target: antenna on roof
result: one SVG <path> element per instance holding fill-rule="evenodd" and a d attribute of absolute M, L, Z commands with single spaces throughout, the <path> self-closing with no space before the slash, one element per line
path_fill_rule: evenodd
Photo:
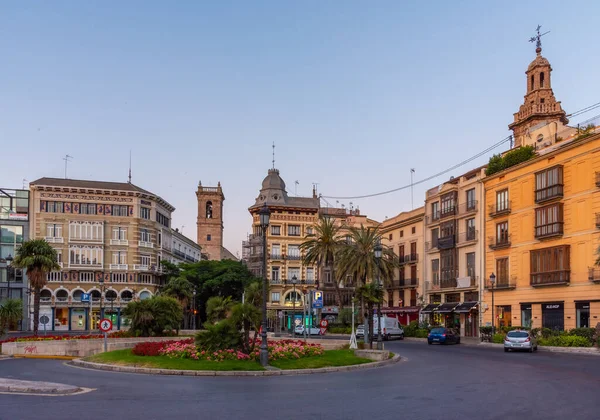
<path fill-rule="evenodd" d="M 67 179 L 67 166 L 70 161 L 69 159 L 71 159 L 75 158 L 69 155 L 67 153 L 64 158 L 62 158 L 65 162 L 65 179 Z"/>
<path fill-rule="evenodd" d="M 22 188 L 24 191 L 25 187 L 25 184 L 28 180 L 24 178 L 22 180 Z"/>
<path fill-rule="evenodd" d="M 411 183 L 411 210 L 415 209 L 414 208 L 413 191 L 413 174 L 415 173 L 415 169 L 413 168 L 410 169 Z"/>
<path fill-rule="evenodd" d="M 296 197 L 298 195 L 297 192 L 297 188 L 299 184 L 299 182 L 297 179 L 295 182 L 295 193 Z"/>
<path fill-rule="evenodd" d="M 130 149 L 129 158 L 129 168 L 128 179 L 128 183 L 130 183 L 131 185 L 132 171 L 132 154 Z"/>
<path fill-rule="evenodd" d="M 272 146 L 272 169 L 275 169 L 275 144 L 273 141 Z"/>

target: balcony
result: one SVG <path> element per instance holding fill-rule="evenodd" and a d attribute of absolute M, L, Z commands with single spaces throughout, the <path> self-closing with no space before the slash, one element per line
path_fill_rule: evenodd
<path fill-rule="evenodd" d="M 426 242 L 425 244 L 425 248 L 426 252 L 435 252 L 439 251 L 439 240 L 433 240 L 435 241 Z"/>
<path fill-rule="evenodd" d="M 559 285 L 568 285 L 570 282 L 570 270 L 555 270 L 551 271 L 536 273 L 532 273 L 530 276 L 530 283 L 532 287 L 550 286 Z"/>
<path fill-rule="evenodd" d="M 600 187 L 600 172 L 596 172 L 595 175 L 595 183 L 597 187 Z"/>
<path fill-rule="evenodd" d="M 110 245 L 119 246 L 128 246 L 128 240 L 124 239 L 111 239 L 110 241 Z"/>
<path fill-rule="evenodd" d="M 285 258 L 287 260 L 300 260 L 303 258 L 299 255 L 286 255 Z"/>
<path fill-rule="evenodd" d="M 269 259 L 272 260 L 283 260 L 284 258 L 281 253 L 272 253 L 269 255 Z"/>
<path fill-rule="evenodd" d="M 595 227 L 600 229 L 600 213 L 596 213 L 596 223 L 594 224 L 597 226 Z"/>
<path fill-rule="evenodd" d="M 488 240 L 489 245 L 490 249 L 495 250 L 503 249 L 507 248 L 511 246 L 511 235 L 509 234 L 510 235 L 506 235 L 499 238 L 495 237 L 489 237 Z"/>
<path fill-rule="evenodd" d="M 440 211 L 438 210 L 426 216 L 426 221 L 428 225 L 431 224 L 438 222 L 440 219 Z"/>
<path fill-rule="evenodd" d="M 144 241 L 140 241 L 142 240 L 138 241 L 138 246 L 141 247 L 150 248 L 154 248 L 154 244 L 152 242 Z"/>
<path fill-rule="evenodd" d="M 149 271 L 150 269 L 150 265 L 142 264 L 134 264 L 133 266 L 133 270 L 138 271 Z"/>
<path fill-rule="evenodd" d="M 457 286 L 457 279 L 455 278 L 452 278 L 448 279 L 441 279 L 440 282 L 440 287 L 441 289 L 445 289 L 456 288 Z"/>
<path fill-rule="evenodd" d="M 454 248 L 456 244 L 455 235 L 448 235 L 450 236 L 442 237 L 438 238 L 438 248 L 443 250 L 448 249 Z"/>
<path fill-rule="evenodd" d="M 56 237 L 46 236 L 45 239 L 46 242 L 51 243 L 64 243 L 64 238 L 62 237 Z"/>
<path fill-rule="evenodd" d="M 391 283 L 390 288 L 401 288 L 416 287 L 420 284 L 417 278 L 408 278 L 410 279 L 405 279 L 395 280 Z"/>
<path fill-rule="evenodd" d="M 103 263 L 96 260 L 82 260 L 84 261 L 69 262 L 68 267 L 73 268 L 101 268 L 103 267 Z"/>
<path fill-rule="evenodd" d="M 473 201 L 469 201 L 458 206 L 458 214 L 462 216 L 463 215 L 471 214 L 472 213 L 476 213 L 478 210 L 478 202 L 479 201 L 475 200 Z"/>
<path fill-rule="evenodd" d="M 479 233 L 478 230 L 473 229 L 465 232 L 463 232 L 458 235 L 457 246 L 463 246 L 468 245 L 468 244 L 477 242 Z"/>
<path fill-rule="evenodd" d="M 457 213 L 457 206 L 453 205 L 440 211 L 440 219 L 443 219 L 448 217 L 455 216 Z"/>
<path fill-rule="evenodd" d="M 128 268 L 128 264 L 109 264 L 109 269 L 112 270 L 127 270 Z"/>
<path fill-rule="evenodd" d="M 564 235 L 563 234 L 563 228 L 564 222 L 557 222 L 535 227 L 535 237 L 538 239 L 542 239 L 560 236 Z"/>
<path fill-rule="evenodd" d="M 589 281 L 600 284 L 600 268 L 589 268 Z"/>
<path fill-rule="evenodd" d="M 542 203 L 553 200 L 553 199 L 562 198 L 564 195 L 564 188 L 563 184 L 557 184 L 550 186 L 535 190 L 535 202 L 539 204 Z"/>
<path fill-rule="evenodd" d="M 413 253 L 405 255 L 399 257 L 400 262 L 401 264 L 408 263 L 414 263 L 418 261 L 418 254 L 416 253 Z"/>
<path fill-rule="evenodd" d="M 493 289 L 494 291 L 509 290 L 516 288 L 516 280 L 517 280 L 516 276 L 506 277 L 502 278 L 498 277 L 494 285 Z M 488 278 L 484 287 L 487 290 L 492 290 L 492 285 Z"/>
<path fill-rule="evenodd" d="M 489 216 L 492 217 L 498 217 L 504 215 L 510 214 L 511 210 L 511 201 L 503 201 L 489 206 Z"/>
<path fill-rule="evenodd" d="M 276 284 L 274 285 L 282 284 L 282 282 L 280 278 L 274 278 L 270 279 L 270 284 Z"/>

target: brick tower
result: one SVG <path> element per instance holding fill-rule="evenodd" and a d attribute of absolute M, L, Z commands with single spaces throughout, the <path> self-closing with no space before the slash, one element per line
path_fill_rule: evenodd
<path fill-rule="evenodd" d="M 223 203 L 225 199 L 220 182 L 217 187 L 205 187 L 199 182 L 196 194 L 198 203 L 197 230 L 197 242 L 202 248 L 202 253 L 208 255 L 209 260 L 221 260 L 223 251 Z"/>

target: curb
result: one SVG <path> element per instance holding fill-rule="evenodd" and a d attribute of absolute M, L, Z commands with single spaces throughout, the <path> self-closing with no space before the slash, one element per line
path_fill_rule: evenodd
<path fill-rule="evenodd" d="M 401 360 L 401 356 L 395 354 L 392 358 L 387 360 L 356 365 L 309 369 L 281 370 L 249 371 L 227 371 L 177 370 L 153 368 L 141 368 L 130 366 L 122 366 L 105 364 L 85 361 L 81 359 L 76 359 L 66 363 L 69 365 L 85 368 L 125 373 L 132 373 L 158 375 L 183 376 L 252 376 L 256 377 L 260 376 L 264 377 L 269 376 L 292 376 L 321 373 L 342 372 L 367 369 L 380 367 L 397 363 Z"/>
<path fill-rule="evenodd" d="M 46 359 L 65 360 L 73 360 L 77 358 L 76 356 L 69 356 L 49 355 L 12 355 L 14 356 L 9 356 L 16 359 Z"/>

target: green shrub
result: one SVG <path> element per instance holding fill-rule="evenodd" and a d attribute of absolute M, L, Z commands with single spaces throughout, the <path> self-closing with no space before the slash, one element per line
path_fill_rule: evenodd
<path fill-rule="evenodd" d="M 352 330 L 352 326 L 348 326 L 340 325 L 336 325 L 328 326 L 327 331 L 327 333 L 332 334 L 351 334 Z"/>
<path fill-rule="evenodd" d="M 540 334 L 541 332 L 541 328 L 535 328 L 531 329 L 531 334 L 535 337 L 537 338 Z"/>
<path fill-rule="evenodd" d="M 593 328 L 576 328 L 569 331 L 569 335 L 573 336 L 577 336 L 586 338 L 590 343 L 594 342 L 595 329 Z"/>
<path fill-rule="evenodd" d="M 124 316 L 130 319 L 131 324 L 130 330 L 134 336 L 160 336 L 164 334 L 164 331 L 179 330 L 183 315 L 182 309 L 179 303 L 174 298 L 162 296 L 155 296 L 151 298 L 129 303 L 123 312 Z"/>
<path fill-rule="evenodd" d="M 419 325 L 418 321 L 413 321 L 408 325 L 403 327 L 405 337 L 416 337 L 417 331 L 418 329 L 419 331 Z"/>
<path fill-rule="evenodd" d="M 497 333 L 493 335 L 492 342 L 498 344 L 503 344 L 505 335 L 500 333 Z"/>
<path fill-rule="evenodd" d="M 429 331 L 428 329 L 424 329 L 420 328 L 416 330 L 415 333 L 414 337 L 419 338 L 427 338 L 429 333 Z"/>
<path fill-rule="evenodd" d="M 229 349 L 237 349 L 241 347 L 242 343 L 242 336 L 235 323 L 228 319 L 227 319 L 214 324 L 208 322 L 203 326 L 207 329 L 196 334 L 195 341 L 196 345 L 202 349 L 208 351 L 213 351 Z"/>
<path fill-rule="evenodd" d="M 520 147 L 507 152 L 504 156 L 500 155 L 495 155 L 490 158 L 486 171 L 486 175 L 488 176 L 528 160 L 535 156 L 535 148 L 529 145 Z"/>
<path fill-rule="evenodd" d="M 480 333 L 483 334 L 491 334 L 492 330 L 492 327 L 490 326 L 481 326 L 480 329 Z"/>
<path fill-rule="evenodd" d="M 542 328 L 541 330 L 541 334 L 542 338 L 546 339 L 554 335 L 552 329 L 548 328 Z"/>
<path fill-rule="evenodd" d="M 570 347 L 591 347 L 592 343 L 587 339 L 580 336 L 575 336 L 563 335 L 561 336 L 551 336 L 548 338 L 543 338 L 538 341 L 538 344 L 542 346 Z"/>

